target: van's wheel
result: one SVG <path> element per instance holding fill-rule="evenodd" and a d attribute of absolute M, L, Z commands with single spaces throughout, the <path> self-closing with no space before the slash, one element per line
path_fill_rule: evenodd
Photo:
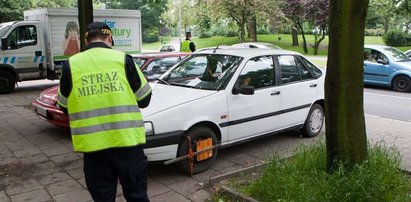
<path fill-rule="evenodd" d="M 317 104 L 314 104 L 311 108 L 308 115 L 303 128 L 302 131 L 303 136 L 308 137 L 314 137 L 318 135 L 321 131 L 324 124 L 324 111 L 321 105 Z"/>
<path fill-rule="evenodd" d="M 210 138 L 212 142 L 212 146 L 217 145 L 217 139 L 215 134 L 210 128 L 203 126 L 198 126 L 188 131 L 187 135 L 190 138 L 183 137 L 179 145 L 177 155 L 178 157 L 183 156 L 188 154 L 189 150 L 189 144 L 188 140 L 191 139 L 192 152 L 197 152 L 197 142 L 204 141 Z M 192 173 L 190 173 L 190 166 L 189 159 L 182 160 L 178 163 L 179 169 L 184 172 L 189 174 L 194 174 L 202 172 L 206 170 L 215 162 L 218 151 L 217 147 L 210 150 L 209 157 L 202 159 L 198 159 L 196 155 L 193 158 L 193 168 Z M 203 149 L 198 149 L 201 150 Z"/>
<path fill-rule="evenodd" d="M 14 90 L 16 82 L 16 79 L 14 75 L 7 71 L 0 71 L 0 94 L 3 94 L 12 92 Z"/>
<path fill-rule="evenodd" d="M 411 80 L 408 76 L 404 75 L 398 75 L 393 79 L 393 83 L 392 85 L 394 89 L 395 90 L 401 92 L 407 92 L 411 91 Z"/>

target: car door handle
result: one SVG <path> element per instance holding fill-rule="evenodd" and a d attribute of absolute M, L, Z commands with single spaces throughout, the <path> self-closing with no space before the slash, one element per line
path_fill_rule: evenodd
<path fill-rule="evenodd" d="M 312 84 L 308 87 L 314 88 L 312 87 L 317 87 L 317 84 Z"/>
<path fill-rule="evenodd" d="M 271 91 L 271 96 L 276 95 L 280 95 L 280 91 L 273 91 L 272 93 Z"/>

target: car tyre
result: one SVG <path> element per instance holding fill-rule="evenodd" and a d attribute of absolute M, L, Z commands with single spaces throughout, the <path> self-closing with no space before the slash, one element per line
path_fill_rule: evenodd
<path fill-rule="evenodd" d="M 323 127 L 324 123 L 324 112 L 323 107 L 319 104 L 314 104 L 311 108 L 308 115 L 303 128 L 302 131 L 303 136 L 306 137 L 314 137 L 318 135 L 321 131 Z"/>
<path fill-rule="evenodd" d="M 209 128 L 204 126 L 200 126 L 189 130 L 187 134 L 191 139 L 193 152 L 196 152 L 196 141 L 203 140 L 208 138 L 212 138 L 212 142 L 213 146 L 217 144 L 217 139 L 215 133 Z M 192 174 L 200 173 L 208 169 L 215 161 L 217 157 L 218 149 L 214 147 L 213 152 L 211 157 L 205 160 L 201 161 L 197 161 L 196 157 L 193 158 L 193 170 Z M 186 155 L 188 152 L 188 139 L 185 137 L 183 137 L 179 145 L 177 155 L 178 157 Z M 185 173 L 189 174 L 189 163 L 188 158 L 179 162 L 178 165 L 179 169 Z"/>
<path fill-rule="evenodd" d="M 4 94 L 12 92 L 14 90 L 16 82 L 16 80 L 15 76 L 11 73 L 7 71 L 0 71 L 0 94 Z"/>
<path fill-rule="evenodd" d="M 401 92 L 407 92 L 411 91 L 411 80 L 408 76 L 404 75 L 397 75 L 393 80 L 393 86 L 394 90 Z"/>

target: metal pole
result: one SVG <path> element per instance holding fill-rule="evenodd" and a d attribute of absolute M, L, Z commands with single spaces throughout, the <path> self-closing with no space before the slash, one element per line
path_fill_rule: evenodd
<path fill-rule="evenodd" d="M 181 38 L 181 0 L 179 0 L 179 6 L 178 4 L 179 10 L 179 16 L 178 29 L 178 33 L 179 43 L 181 44 L 182 39 Z"/>

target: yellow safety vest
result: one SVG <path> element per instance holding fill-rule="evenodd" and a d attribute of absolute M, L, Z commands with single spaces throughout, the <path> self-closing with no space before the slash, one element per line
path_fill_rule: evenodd
<path fill-rule="evenodd" d="M 138 106 L 137 101 L 143 99 L 151 92 L 151 88 L 147 82 L 141 71 L 137 68 L 138 73 L 141 81 L 141 87 L 137 92 L 133 92 L 127 80 L 125 69 L 125 53 L 105 48 L 93 48 L 84 52 L 76 54 L 69 59 L 70 68 L 73 86 L 70 95 L 66 98 L 59 93 L 59 104 L 67 107 L 69 115 L 71 133 L 74 150 L 78 152 L 90 152 L 119 147 L 126 147 L 144 144 L 146 140 L 143 119 Z"/>
<path fill-rule="evenodd" d="M 191 41 L 186 39 L 186 40 L 182 42 L 180 48 L 180 52 L 191 52 L 190 45 Z"/>

